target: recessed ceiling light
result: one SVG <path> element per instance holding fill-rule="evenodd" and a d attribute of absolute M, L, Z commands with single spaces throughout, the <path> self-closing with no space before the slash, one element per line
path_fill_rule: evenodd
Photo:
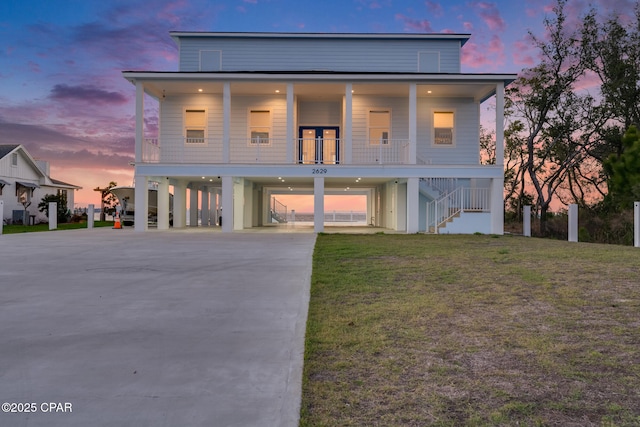
<path fill-rule="evenodd" d="M 277 90 L 276 88 L 275 93 L 280 93 L 280 90 Z"/>
<path fill-rule="evenodd" d="M 203 90 L 204 89 L 200 88 L 199 87 L 198 92 L 203 92 Z"/>
<path fill-rule="evenodd" d="M 430 90 L 428 90 L 427 93 L 430 94 L 433 92 Z"/>
<path fill-rule="evenodd" d="M 202 175 L 202 179 L 205 179 L 204 175 L 203 177 Z"/>

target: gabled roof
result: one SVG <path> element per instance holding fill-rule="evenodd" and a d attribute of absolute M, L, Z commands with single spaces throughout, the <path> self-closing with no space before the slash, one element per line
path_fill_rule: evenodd
<path fill-rule="evenodd" d="M 82 187 L 56 180 L 50 177 L 40 168 L 35 160 L 23 145 L 7 144 L 0 144 L 0 159 L 1 159 L 18 150 L 22 151 L 27 161 L 31 166 L 44 180 L 40 185 L 45 185 L 68 188 L 69 189 L 81 189 Z M 38 185 L 31 183 L 26 183 L 15 181 L 25 186 L 32 186 L 39 187 Z"/>

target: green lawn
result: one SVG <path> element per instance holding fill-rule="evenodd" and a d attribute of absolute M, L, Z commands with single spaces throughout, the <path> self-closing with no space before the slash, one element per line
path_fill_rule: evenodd
<path fill-rule="evenodd" d="M 640 426 L 640 248 L 503 236 L 348 235 L 319 235 L 315 249 L 305 353 L 301 426 L 591 426 Z"/>
<path fill-rule="evenodd" d="M 46 224 L 26 225 L 3 225 L 2 234 L 11 234 L 33 232 L 49 231 L 49 225 L 45 223 Z M 66 223 L 58 224 L 58 230 L 80 229 L 87 228 L 87 223 Z M 94 227 L 112 227 L 114 223 L 111 221 L 94 221 Z"/>

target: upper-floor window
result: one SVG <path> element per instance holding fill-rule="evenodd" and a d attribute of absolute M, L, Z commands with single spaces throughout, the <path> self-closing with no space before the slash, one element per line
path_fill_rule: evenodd
<path fill-rule="evenodd" d="M 12 153 L 11 156 L 11 165 L 13 166 L 17 166 L 18 164 L 18 154 L 16 153 Z"/>
<path fill-rule="evenodd" d="M 435 111 L 433 114 L 434 129 L 433 140 L 434 145 L 447 146 L 454 146 L 454 112 L 450 111 Z"/>
<path fill-rule="evenodd" d="M 369 110 L 369 140 L 371 145 L 375 145 L 388 144 L 390 139 L 390 134 L 391 114 L 390 110 L 384 109 L 378 110 Z"/>
<path fill-rule="evenodd" d="M 186 109 L 184 117 L 185 129 L 185 142 L 188 144 L 204 144 L 206 140 L 206 110 L 202 108 Z"/>
<path fill-rule="evenodd" d="M 267 110 L 250 110 L 249 124 L 250 140 L 250 144 L 269 144 L 271 136 L 271 111 Z"/>

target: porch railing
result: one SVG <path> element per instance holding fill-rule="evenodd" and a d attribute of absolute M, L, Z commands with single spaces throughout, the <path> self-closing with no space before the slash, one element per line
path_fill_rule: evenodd
<path fill-rule="evenodd" d="M 226 163 L 223 154 L 223 141 L 219 138 L 148 138 L 143 141 L 142 163 L 182 163 L 205 164 Z M 288 141 L 284 139 L 264 138 L 254 138 L 252 139 L 231 139 L 229 146 L 229 156 L 228 163 L 237 164 L 287 164 Z M 366 141 L 357 141 L 352 142 L 351 164 L 409 164 L 409 140 L 387 140 L 383 143 L 373 145 Z M 293 163 L 304 164 L 344 164 L 345 154 L 344 141 L 340 139 L 295 139 L 293 143 Z"/>
<path fill-rule="evenodd" d="M 486 188 L 467 188 L 459 187 L 453 191 L 444 195 L 438 199 L 427 203 L 426 211 L 427 217 L 426 223 L 427 232 L 438 234 L 440 228 L 462 212 L 490 212 L 490 189 Z"/>

